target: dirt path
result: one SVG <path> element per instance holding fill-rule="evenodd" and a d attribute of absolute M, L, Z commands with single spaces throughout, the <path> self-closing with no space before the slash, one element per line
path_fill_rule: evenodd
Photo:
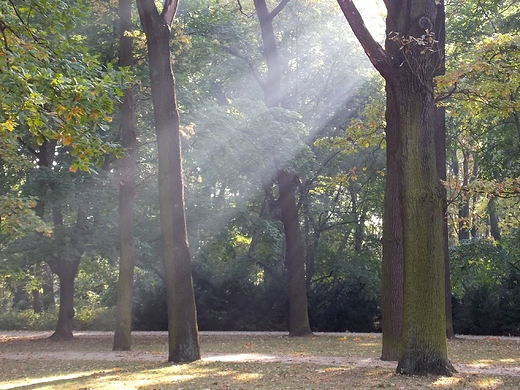
<path fill-rule="evenodd" d="M 320 356 L 288 356 L 273 354 L 243 353 L 233 354 L 207 354 L 202 355 L 202 361 L 273 363 L 277 362 L 287 364 L 309 364 L 335 366 L 395 368 L 396 362 L 387 362 L 371 358 L 351 358 Z M 94 361 L 118 361 L 163 362 L 167 361 L 167 353 L 163 352 L 131 351 L 101 351 L 97 352 L 73 351 L 58 351 L 4 352 L 0 351 L 0 362 L 2 359 L 23 361 L 39 359 Z M 498 365 L 454 364 L 455 368 L 462 374 L 520 376 L 520 367 L 507 367 Z M 50 336 L 52 332 L 16 332 L 0 332 L 0 341 L 4 341 L 20 339 L 40 339 Z M 287 334 L 282 332 L 200 332 L 201 336 L 217 335 L 282 336 Z M 112 332 L 75 332 L 75 336 L 82 337 L 111 336 Z M 166 336 L 167 332 L 135 332 L 136 335 L 147 336 Z M 349 335 L 362 337 L 367 334 L 359 334 L 317 333 L 316 335 L 344 336 Z M 460 338 L 483 339 L 490 337 L 482 336 L 456 336 Z M 520 341 L 519 337 L 506 337 L 507 341 Z"/>

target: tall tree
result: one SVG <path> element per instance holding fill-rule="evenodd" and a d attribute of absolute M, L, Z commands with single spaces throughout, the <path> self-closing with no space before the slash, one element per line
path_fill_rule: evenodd
<path fill-rule="evenodd" d="M 134 99 L 132 87 L 125 89 L 120 109 L 121 119 L 120 129 L 122 146 L 126 148 L 127 154 L 121 163 L 119 186 L 119 239 L 120 247 L 119 270 L 119 277 L 117 289 L 117 300 L 116 323 L 113 346 L 114 350 L 131 350 L 132 301 L 133 281 L 135 262 L 134 227 L 134 210 L 135 172 L 137 153 L 137 147 Z M 132 0 L 119 0 L 120 53 L 119 66 L 124 67 L 131 67 L 133 63 L 133 44 L 132 35 L 127 33 L 132 32 Z"/>
<path fill-rule="evenodd" d="M 296 199 L 297 177 L 284 166 L 286 162 L 278 163 L 276 167 L 277 171 L 276 177 L 279 195 L 277 205 L 280 209 L 280 217 L 284 227 L 286 246 L 286 262 L 288 271 L 289 307 L 289 336 L 303 336 L 311 334 L 308 316 L 308 310 L 305 265 L 305 252 L 298 214 L 298 207 Z M 267 69 L 267 73 L 264 81 L 257 79 L 264 92 L 264 101 L 267 107 L 280 107 L 282 100 L 281 82 L 282 70 L 273 25 L 273 20 L 286 6 L 289 0 L 282 0 L 270 13 L 265 0 L 254 0 L 255 9 L 259 20 Z"/>
<path fill-rule="evenodd" d="M 437 173 L 434 134 L 434 76 L 442 64 L 443 53 L 439 51 L 435 34 L 438 25 L 445 22 L 437 15 L 444 15 L 439 9 L 445 5 L 439 0 L 385 0 L 387 11 L 386 28 L 387 38 L 384 50 L 371 36 L 352 0 L 337 0 L 353 31 L 373 65 L 385 79 L 387 96 L 386 120 L 387 148 L 387 180 L 397 180 L 396 184 L 387 185 L 385 196 L 389 196 L 403 208 L 389 218 L 388 213 L 395 207 L 385 199 L 385 225 L 398 219 L 402 227 L 403 263 L 403 315 L 399 357 L 397 372 L 404 374 L 433 374 L 450 375 L 455 371 L 448 359 L 445 331 L 444 254 L 442 191 Z M 384 229 L 384 235 L 390 232 Z"/>
<path fill-rule="evenodd" d="M 187 239 L 181 157 L 180 131 L 180 120 L 176 102 L 175 85 L 171 64 L 170 45 L 170 29 L 178 4 L 176 0 L 165 0 L 163 11 L 159 13 L 153 0 L 137 0 L 139 15 L 146 36 L 150 70 L 151 90 L 158 149 L 158 174 L 159 196 L 163 251 L 163 264 L 166 287 L 168 315 L 169 351 L 168 360 L 174 362 L 190 362 L 200 359 L 200 354 L 194 293 L 191 270 L 191 257 Z"/>

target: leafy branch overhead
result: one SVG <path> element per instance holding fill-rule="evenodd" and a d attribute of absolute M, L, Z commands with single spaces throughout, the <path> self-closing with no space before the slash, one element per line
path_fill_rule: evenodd
<path fill-rule="evenodd" d="M 115 105 L 120 96 L 124 78 L 122 73 L 115 71 L 109 63 L 104 66 L 85 49 L 85 37 L 75 34 L 75 25 L 88 11 L 80 6 L 73 6 L 62 0 L 52 0 L 47 2 L 28 1 L 23 3 L 3 2 L 0 8 L 2 15 L 2 26 L 0 40 L 0 131 L 10 133 L 12 138 L 21 138 L 27 144 L 40 145 L 47 140 L 56 140 L 61 146 L 68 147 L 75 158 L 71 165 L 71 170 L 81 169 L 87 171 L 92 164 L 99 164 L 105 154 L 121 154 L 121 148 L 110 142 L 107 131 Z M 54 18 L 43 18 L 37 25 L 30 19 L 33 12 L 44 14 L 52 12 Z"/>

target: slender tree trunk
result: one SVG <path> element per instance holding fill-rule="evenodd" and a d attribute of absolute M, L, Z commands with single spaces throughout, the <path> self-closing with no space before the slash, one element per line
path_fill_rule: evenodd
<path fill-rule="evenodd" d="M 470 194 L 463 191 L 462 196 L 462 203 L 459 209 L 458 214 L 459 221 L 458 224 L 458 237 L 459 241 L 468 240 L 470 237 Z M 467 188 L 469 181 L 469 150 L 463 150 L 463 180 L 462 184 L 464 188 Z"/>
<path fill-rule="evenodd" d="M 490 197 L 489 201 L 488 202 L 488 210 L 490 226 L 490 233 L 494 240 L 498 242 L 502 241 L 501 240 L 501 236 L 498 217 L 496 210 L 496 202 L 494 197 Z"/>
<path fill-rule="evenodd" d="M 446 336 L 450 339 L 455 337 L 453 326 L 452 313 L 452 306 L 451 301 L 452 297 L 451 288 L 450 263 L 449 253 L 447 201 L 447 189 L 442 185 L 442 192 L 443 222 L 444 249 L 445 273 L 445 300 L 446 322 Z M 434 123 L 435 129 L 435 141 L 437 168 L 437 172 L 440 180 L 445 182 L 447 178 L 446 166 L 447 162 L 446 151 L 446 138 L 445 111 L 445 107 L 436 106 L 435 111 Z"/>
<path fill-rule="evenodd" d="M 281 217 L 284 227 L 284 231 L 286 239 L 286 263 L 288 268 L 289 280 L 289 298 L 290 302 L 289 325 L 289 336 L 305 336 L 311 334 L 309 323 L 308 314 L 307 292 L 305 279 L 304 248 L 298 216 L 298 209 L 296 204 L 295 193 L 296 189 L 295 176 L 283 170 L 279 170 L 278 175 L 279 197 L 278 201 L 281 209 Z"/>
<path fill-rule="evenodd" d="M 279 203 L 282 213 L 282 222 L 284 226 L 289 282 L 290 328 L 288 333 L 292 336 L 311 335 L 307 312 L 308 310 L 305 274 L 305 258 L 304 245 L 299 224 L 296 197 L 296 186 L 287 184 L 289 176 L 293 181 L 293 175 L 284 168 L 279 168 L 277 174 L 280 197 Z M 289 0 L 282 0 L 272 12 L 268 11 L 266 0 L 254 0 L 254 4 L 260 25 L 265 57 L 267 65 L 267 73 L 265 81 L 259 81 L 264 93 L 264 102 L 267 107 L 275 107 L 281 105 L 281 66 L 273 26 L 273 19 L 285 6 Z"/>
<path fill-rule="evenodd" d="M 176 103 L 175 86 L 171 64 L 169 41 L 170 35 L 169 26 L 176 10 L 166 9 L 160 15 L 153 0 L 137 0 L 140 18 L 147 40 L 148 56 L 150 69 L 151 89 L 158 148 L 158 174 L 160 213 L 163 247 L 163 262 L 168 311 L 169 354 L 168 360 L 174 362 L 190 362 L 200 359 L 200 354 L 194 293 L 191 270 L 191 257 L 187 239 L 182 172 L 180 134 L 179 129 L 180 121 Z M 167 1 L 164 5 L 169 6 L 175 2 Z"/>
<path fill-rule="evenodd" d="M 121 119 L 121 144 L 127 151 L 127 155 L 122 162 L 119 184 L 119 240 L 120 244 L 119 275 L 117 291 L 116 323 L 113 346 L 113 350 L 131 350 L 132 301 L 133 283 L 135 260 L 134 229 L 134 202 L 135 170 L 137 154 L 137 145 L 135 124 L 134 101 L 133 91 L 130 87 L 124 90 L 123 100 L 120 107 Z M 133 47 L 131 36 L 124 33 L 132 31 L 131 8 L 133 0 L 119 0 L 120 34 L 120 55 L 119 64 L 123 67 L 131 67 L 133 63 L 133 57 L 132 53 Z"/>

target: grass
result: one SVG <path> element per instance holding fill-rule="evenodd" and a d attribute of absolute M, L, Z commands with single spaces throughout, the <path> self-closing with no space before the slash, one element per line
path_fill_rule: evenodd
<path fill-rule="evenodd" d="M 173 365 L 165 362 L 167 337 L 163 335 L 134 335 L 132 357 L 148 354 L 157 357 L 156 361 L 132 361 L 124 359 L 127 353 L 120 353 L 121 360 L 101 360 L 110 353 L 112 338 L 110 334 L 97 335 L 81 335 L 71 342 L 52 342 L 46 339 L 25 337 L 12 338 L 0 337 L 0 389 L 68 389 L 72 390 L 101 389 L 186 389 L 379 389 L 383 388 L 420 389 L 520 389 L 520 376 L 498 375 L 498 371 L 483 373 L 459 373 L 452 377 L 409 377 L 394 374 L 395 365 L 379 361 L 380 336 L 322 335 L 311 338 L 291 338 L 274 335 L 249 335 L 211 334 L 201 336 L 201 350 L 205 356 L 229 354 L 229 361 L 201 360 L 188 365 Z M 471 367 L 511 369 L 520 366 L 520 343 L 519 339 L 488 338 L 479 339 L 457 339 L 449 342 L 450 357 L 455 364 L 474 365 Z M 279 357 L 275 360 L 247 361 L 250 356 Z M 70 358 L 69 351 L 74 351 L 79 358 Z M 10 354 L 8 359 L 2 357 L 3 353 Z"/>

